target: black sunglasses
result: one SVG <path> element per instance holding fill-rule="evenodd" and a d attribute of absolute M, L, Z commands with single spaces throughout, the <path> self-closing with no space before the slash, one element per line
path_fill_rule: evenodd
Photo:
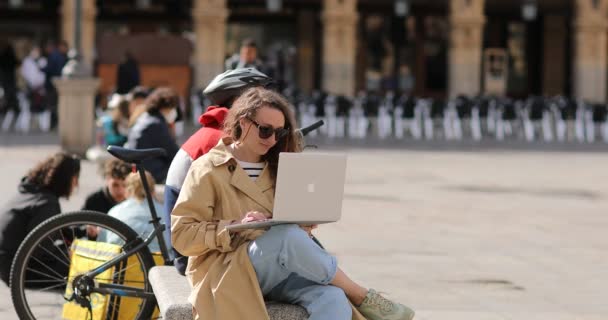
<path fill-rule="evenodd" d="M 257 122 L 249 117 L 245 117 L 250 121 L 258 128 L 258 132 L 259 138 L 263 139 L 267 139 L 270 138 L 274 133 L 275 135 L 276 140 L 279 140 L 285 137 L 286 137 L 289 132 L 289 129 L 285 128 L 273 128 L 272 126 L 268 125 L 262 125 Z"/>

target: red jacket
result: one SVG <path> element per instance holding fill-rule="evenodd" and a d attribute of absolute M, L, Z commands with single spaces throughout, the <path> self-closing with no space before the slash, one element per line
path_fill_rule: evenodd
<path fill-rule="evenodd" d="M 205 113 L 199 117 L 199 122 L 203 127 L 196 132 L 182 145 L 181 149 L 187 152 L 193 161 L 207 152 L 215 146 L 223 135 L 222 127 L 225 118 L 228 112 L 227 108 L 215 106 L 210 106 Z"/>

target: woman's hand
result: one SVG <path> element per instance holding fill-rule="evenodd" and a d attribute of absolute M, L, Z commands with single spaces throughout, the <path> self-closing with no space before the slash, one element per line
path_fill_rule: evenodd
<path fill-rule="evenodd" d="M 231 224 L 245 223 L 257 221 L 265 220 L 269 219 L 262 213 L 257 211 L 250 211 L 245 214 L 244 219 L 243 217 L 240 221 L 238 220 L 234 220 Z M 234 230 L 230 232 L 237 233 L 244 230 Z"/>
<path fill-rule="evenodd" d="M 241 221 L 241 223 L 246 223 L 256 221 L 265 220 L 269 219 L 262 213 L 257 211 L 251 211 L 246 213 L 244 218 Z"/>
<path fill-rule="evenodd" d="M 310 237 L 312 237 L 312 230 L 316 229 L 319 226 L 316 224 L 312 225 L 300 225 L 301 228 L 307 232 Z"/>

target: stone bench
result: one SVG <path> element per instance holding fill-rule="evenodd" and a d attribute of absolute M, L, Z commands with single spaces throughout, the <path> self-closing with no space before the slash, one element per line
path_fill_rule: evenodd
<path fill-rule="evenodd" d="M 185 277 L 178 274 L 176 269 L 172 266 L 158 266 L 152 268 L 149 273 L 149 280 L 153 289 L 159 308 L 162 319 L 169 320 L 192 320 L 192 306 L 187 300 L 190 293 L 190 287 Z M 266 302 L 267 310 L 271 320 L 303 320 L 309 318 L 305 309 L 299 306 L 272 302 Z"/>

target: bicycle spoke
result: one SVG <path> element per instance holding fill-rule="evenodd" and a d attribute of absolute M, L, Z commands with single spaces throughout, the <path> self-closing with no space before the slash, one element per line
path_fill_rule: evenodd
<path fill-rule="evenodd" d="M 58 287 L 66 285 L 68 283 L 62 283 L 55 285 L 44 288 L 40 290 L 36 290 L 39 291 L 46 291 L 54 288 L 58 288 Z"/>
<path fill-rule="evenodd" d="M 108 309 L 112 311 L 112 319 L 116 318 L 118 311 L 117 309 L 119 305 L 119 304 L 115 302 L 117 301 L 118 297 L 114 296 L 110 296 L 109 299 L 110 297 L 111 308 Z"/>
<path fill-rule="evenodd" d="M 25 280 L 24 283 L 38 283 L 55 282 L 60 282 L 67 283 L 67 281 L 62 279 L 63 280 L 56 280 L 52 279 L 50 280 Z"/>
<path fill-rule="evenodd" d="M 64 279 L 60 278 L 56 278 L 49 274 L 43 273 L 41 272 L 28 267 L 26 270 L 29 271 L 36 273 L 40 275 L 45 276 L 49 278 L 54 280 L 65 281 Z"/>
<path fill-rule="evenodd" d="M 69 267 L 69 259 L 65 260 L 65 261 L 62 259 L 58 257 L 50 251 L 43 246 L 41 244 L 40 248 L 41 248 L 56 259 L 67 267 Z M 62 251 L 58 249 L 60 252 Z"/>
<path fill-rule="evenodd" d="M 63 230 L 59 230 L 59 232 L 62 238 L 64 246 L 66 249 L 66 251 L 69 251 L 69 248 L 67 246 L 67 241 L 63 233 Z M 58 249 L 64 256 L 68 262 L 70 259 L 63 251 Z"/>
<path fill-rule="evenodd" d="M 57 272 L 52 268 L 35 257 L 33 255 L 32 258 L 33 259 L 46 268 L 51 271 L 56 275 L 61 278 L 63 278 L 63 276 Z"/>
<path fill-rule="evenodd" d="M 126 273 L 126 271 L 138 265 L 134 263 L 130 265 L 129 265 L 124 268 L 120 270 L 115 271 L 114 274 L 117 275 L 115 274 L 122 275 L 124 273 Z"/>

